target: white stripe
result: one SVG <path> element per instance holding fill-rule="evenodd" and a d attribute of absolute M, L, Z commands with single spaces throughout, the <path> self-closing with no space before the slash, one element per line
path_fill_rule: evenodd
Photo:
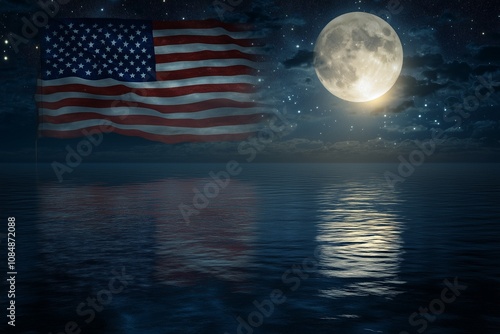
<path fill-rule="evenodd" d="M 110 125 L 123 130 L 138 130 L 149 133 L 159 135 L 180 135 L 184 134 L 191 135 L 209 135 L 230 134 L 234 134 L 258 131 L 263 127 L 261 124 L 249 124 L 241 125 L 219 126 L 207 128 L 174 127 L 166 126 L 144 125 L 129 125 L 119 124 L 105 120 L 86 120 L 75 122 L 62 124 L 40 123 L 40 130 L 67 131 L 77 130 L 95 126 L 108 126 Z"/>
<path fill-rule="evenodd" d="M 201 51 L 226 51 L 237 50 L 249 54 L 263 54 L 263 47 L 246 47 L 233 44 L 212 44 L 194 43 L 192 44 L 170 45 L 158 46 L 154 46 L 155 54 L 164 54 L 183 53 L 187 53 Z"/>
<path fill-rule="evenodd" d="M 194 85 L 211 84 L 223 84 L 242 83 L 255 84 L 259 81 L 255 76 L 249 75 L 239 75 L 237 76 L 211 76 L 176 80 L 145 82 L 129 82 L 112 79 L 89 80 L 77 77 L 71 77 L 49 80 L 44 80 L 38 79 L 38 85 L 42 87 L 67 85 L 70 84 L 79 84 L 98 87 L 106 87 L 118 85 L 122 85 L 128 87 L 137 89 L 160 88 L 174 88 Z"/>
<path fill-rule="evenodd" d="M 127 101 L 134 102 L 140 102 L 155 105 L 171 105 L 190 104 L 205 101 L 209 99 L 229 99 L 241 102 L 253 102 L 256 97 L 255 94 L 227 92 L 205 93 L 197 93 L 175 97 L 156 97 L 140 96 L 132 92 L 121 95 L 99 95 L 86 93 L 72 92 L 62 92 L 60 93 L 47 94 L 43 95 L 37 94 L 35 96 L 36 101 L 49 102 L 56 102 L 64 99 L 73 98 L 107 100 Z"/>
<path fill-rule="evenodd" d="M 242 65 L 258 69 L 259 67 L 257 62 L 252 61 L 245 59 L 217 59 L 213 60 L 187 61 L 182 61 L 167 63 L 161 63 L 156 65 L 156 71 L 171 71 L 188 69 L 204 67 L 224 67 L 231 66 Z"/>
<path fill-rule="evenodd" d="M 153 37 L 181 36 L 218 36 L 227 35 L 233 38 L 238 39 L 247 39 L 262 38 L 266 36 L 262 33 L 249 31 L 235 32 L 231 32 L 223 28 L 219 27 L 218 28 L 202 29 L 160 29 L 153 30 Z"/>
<path fill-rule="evenodd" d="M 261 107 L 249 108 L 217 108 L 213 109 L 187 113 L 162 113 L 152 109 L 136 107 L 130 108 L 125 107 L 107 108 L 95 108 L 69 106 L 54 110 L 42 108 L 39 111 L 42 116 L 53 116 L 68 115 L 76 113 L 95 113 L 107 116 L 122 116 L 127 115 L 150 116 L 160 117 L 166 119 L 205 119 L 217 117 L 221 117 L 239 115 L 268 114 L 272 114 L 276 113 L 275 109 Z"/>

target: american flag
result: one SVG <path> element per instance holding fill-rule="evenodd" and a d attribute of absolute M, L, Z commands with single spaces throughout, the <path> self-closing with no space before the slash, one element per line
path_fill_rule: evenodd
<path fill-rule="evenodd" d="M 90 131 L 111 132 L 168 143 L 210 141 L 241 140 L 258 131 L 262 126 L 262 122 L 273 110 L 260 101 L 257 94 L 258 70 L 262 60 L 262 46 L 255 33 L 241 25 L 228 24 L 213 20 L 169 22 L 109 19 L 65 19 L 52 22 L 47 26 L 41 39 L 41 74 L 38 84 L 36 98 L 39 114 L 39 136 L 69 138 L 82 136 Z"/>

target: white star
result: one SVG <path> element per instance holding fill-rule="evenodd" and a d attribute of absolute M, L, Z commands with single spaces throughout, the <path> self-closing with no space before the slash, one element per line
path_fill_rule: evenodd
<path fill-rule="evenodd" d="M 88 58 L 84 60 L 88 63 L 92 62 L 91 61 L 91 60 L 92 59 Z"/>
<path fill-rule="evenodd" d="M 93 47 L 94 45 L 94 43 L 93 42 L 89 42 L 89 47 Z"/>
<path fill-rule="evenodd" d="M 135 36 L 131 35 L 129 36 L 130 40 L 134 40 L 135 38 Z"/>
<path fill-rule="evenodd" d="M 141 27 L 143 30 L 147 27 L 143 24 Z"/>
<path fill-rule="evenodd" d="M 138 49 L 140 47 L 140 43 L 138 42 L 135 43 L 135 44 Z"/>
<path fill-rule="evenodd" d="M 135 74 L 130 74 L 131 79 L 132 78 L 135 78 Z"/>
<path fill-rule="evenodd" d="M 119 73 L 119 76 L 122 77 L 125 75 L 123 73 Z"/>
<path fill-rule="evenodd" d="M 110 33 L 106 33 L 105 36 L 107 38 L 111 37 L 110 36 Z"/>
<path fill-rule="evenodd" d="M 99 76 L 101 73 L 102 75 L 102 70 L 100 68 L 98 71 Z"/>
<path fill-rule="evenodd" d="M 118 36 L 118 40 L 121 40 L 123 36 L 124 35 L 118 34 L 117 38 Z"/>
<path fill-rule="evenodd" d="M 89 70 L 88 70 L 84 73 L 86 73 L 86 75 L 90 76 L 91 75 L 91 71 Z"/>
<path fill-rule="evenodd" d="M 147 41 L 147 37 L 143 37 L 143 42 L 146 42 Z"/>
<path fill-rule="evenodd" d="M 140 29 L 139 31 L 138 29 L 136 32 L 137 35 L 140 35 L 141 33 Z"/>
<path fill-rule="evenodd" d="M 141 75 L 142 78 L 145 78 L 146 76 L 143 72 Z"/>
<path fill-rule="evenodd" d="M 72 71 L 74 73 L 78 72 L 77 71 L 77 69 L 73 68 Z"/>
<path fill-rule="evenodd" d="M 112 41 L 111 42 L 112 46 L 115 46 L 116 45 L 116 41 L 114 40 Z"/>
<path fill-rule="evenodd" d="M 63 68 L 62 70 L 61 68 L 59 71 L 59 74 L 63 74 L 64 72 Z"/>
<path fill-rule="evenodd" d="M 79 68 L 83 68 L 84 66 L 84 65 L 80 63 L 78 66 Z"/>
<path fill-rule="evenodd" d="M 143 53 L 146 53 L 147 50 L 144 48 L 140 51 Z"/>
<path fill-rule="evenodd" d="M 45 37 L 47 38 L 45 38 L 47 42 L 48 42 L 52 39 L 48 36 Z"/>
<path fill-rule="evenodd" d="M 46 72 L 47 76 L 51 75 L 51 71 L 47 70 Z"/>
<path fill-rule="evenodd" d="M 127 68 L 124 69 L 125 72 L 129 72 L 129 69 Z"/>

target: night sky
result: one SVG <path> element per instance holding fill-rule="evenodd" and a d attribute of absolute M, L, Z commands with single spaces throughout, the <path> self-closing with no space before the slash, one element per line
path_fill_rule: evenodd
<path fill-rule="evenodd" d="M 263 148 L 255 161 L 343 162 L 347 161 L 398 162 L 398 155 L 408 155 L 419 143 L 431 140 L 436 131 L 445 131 L 436 143 L 436 152 L 426 159 L 430 161 L 466 161 L 470 162 L 499 161 L 500 145 L 500 7 L 498 1 L 412 1 L 408 0 L 350 1 L 244 0 L 222 12 L 214 1 L 177 1 L 71 0 L 59 8 L 57 17 L 146 19 L 159 20 L 192 20 L 224 17 L 224 21 L 252 23 L 267 35 L 269 65 L 262 77 L 264 94 L 273 98 L 274 107 L 284 114 L 289 123 L 288 131 Z M 353 11 L 372 13 L 388 21 L 398 34 L 403 45 L 404 61 L 401 76 L 389 93 L 374 102 L 354 103 L 343 101 L 329 93 L 323 86 L 316 75 L 313 62 L 315 42 L 322 29 L 335 17 Z M 28 18 L 42 9 L 33 1 L 0 0 L 0 12 L 2 99 L 0 110 L 0 162 L 33 162 L 35 158 L 36 116 L 34 96 L 40 56 L 38 35 L 18 46 L 18 53 L 8 40 L 9 32 L 22 36 L 23 16 Z M 167 145 L 138 138 L 106 134 L 103 143 L 85 160 L 90 162 L 109 161 L 169 162 L 224 161 L 238 155 L 238 143 L 229 142 Z M 49 162 L 65 157 L 67 145 L 75 145 L 79 139 L 68 140 L 41 138 L 38 142 L 39 161 Z"/>

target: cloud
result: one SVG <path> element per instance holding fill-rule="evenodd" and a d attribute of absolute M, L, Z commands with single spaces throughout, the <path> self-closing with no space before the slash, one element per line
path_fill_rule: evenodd
<path fill-rule="evenodd" d="M 417 96 L 424 97 L 435 93 L 446 86 L 446 84 L 440 84 L 431 82 L 428 80 L 418 80 L 412 76 L 402 75 L 398 80 L 396 84 L 399 90 L 401 90 L 405 95 L 410 96 Z"/>
<path fill-rule="evenodd" d="M 500 46 L 485 46 L 480 48 L 475 56 L 475 59 L 481 62 L 491 62 L 498 63 L 500 60 Z"/>
<path fill-rule="evenodd" d="M 435 68 L 442 65 L 444 62 L 443 56 L 440 54 L 427 54 L 425 55 L 419 55 L 409 56 L 404 58 L 404 67 L 411 69 L 415 69 L 425 67 Z"/>
<path fill-rule="evenodd" d="M 384 106 L 376 109 L 372 111 L 372 114 L 377 114 L 396 113 L 400 113 L 405 111 L 415 106 L 415 104 L 413 100 L 407 100 L 395 106 Z"/>
<path fill-rule="evenodd" d="M 314 59 L 314 53 L 313 51 L 303 50 L 299 50 L 293 57 L 283 61 L 283 64 L 286 69 L 288 69 L 296 67 L 308 67 L 312 66 Z"/>

